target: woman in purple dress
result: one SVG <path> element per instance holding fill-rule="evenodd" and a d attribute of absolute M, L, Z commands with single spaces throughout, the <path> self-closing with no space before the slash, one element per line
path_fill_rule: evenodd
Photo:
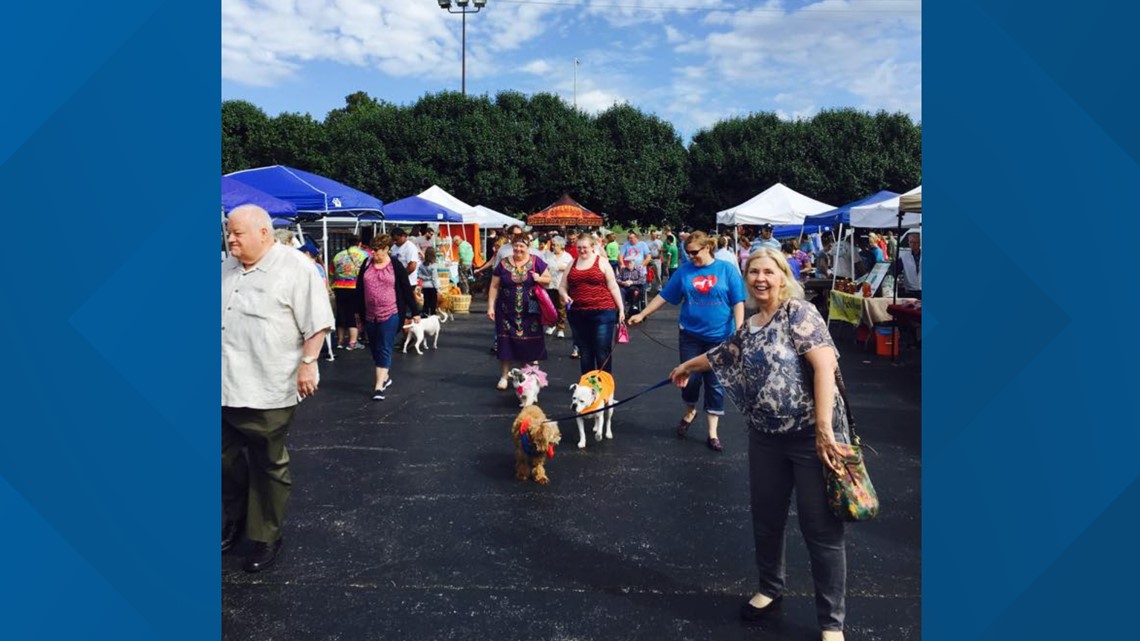
<path fill-rule="evenodd" d="M 531 237 L 522 233 L 512 236 L 512 252 L 510 256 L 499 261 L 492 273 L 488 302 L 488 317 L 496 323 L 497 354 L 501 364 L 501 376 L 496 386 L 500 391 L 508 388 L 507 374 L 513 361 L 523 364 L 547 359 L 542 323 L 537 302 L 533 297 L 533 289 L 536 284 L 546 288 L 551 280 L 545 261 L 530 252 Z"/>

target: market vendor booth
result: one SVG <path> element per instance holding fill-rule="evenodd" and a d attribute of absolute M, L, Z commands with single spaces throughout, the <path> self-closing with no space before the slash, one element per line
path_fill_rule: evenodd
<path fill-rule="evenodd" d="M 526 223 L 532 227 L 600 227 L 604 222 L 601 216 L 584 207 L 571 198 L 568 194 L 564 194 L 561 198 L 539 212 L 528 216 Z"/>

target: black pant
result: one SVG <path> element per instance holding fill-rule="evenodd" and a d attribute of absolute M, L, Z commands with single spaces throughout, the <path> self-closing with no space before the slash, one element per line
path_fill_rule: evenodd
<path fill-rule="evenodd" d="M 438 301 L 438 293 L 436 289 L 424 287 L 422 291 L 424 301 L 423 305 L 422 316 L 426 317 L 437 313 Z"/>
<path fill-rule="evenodd" d="M 784 590 L 785 572 L 785 528 L 793 487 L 797 498 L 797 511 L 801 531 L 810 555 L 818 622 L 822 630 L 842 630 L 844 625 L 846 566 L 844 535 L 844 522 L 832 513 L 828 504 L 822 464 L 816 451 L 814 435 L 771 435 L 749 429 L 749 461 L 752 513 L 760 592 L 771 598 L 779 596 Z"/>

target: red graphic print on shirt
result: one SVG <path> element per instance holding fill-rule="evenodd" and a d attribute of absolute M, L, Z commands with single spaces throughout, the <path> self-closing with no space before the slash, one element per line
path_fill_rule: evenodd
<path fill-rule="evenodd" d="M 707 276 L 699 276 L 693 279 L 692 285 L 699 293 L 706 294 L 717 284 L 717 279 L 715 275 L 709 275 Z"/>

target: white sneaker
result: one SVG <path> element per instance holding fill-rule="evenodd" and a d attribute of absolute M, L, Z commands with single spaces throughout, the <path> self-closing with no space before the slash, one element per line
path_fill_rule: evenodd
<path fill-rule="evenodd" d="M 822 632 L 822 641 L 844 641 L 844 633 L 841 631 L 837 631 L 827 630 Z"/>
<path fill-rule="evenodd" d="M 506 377 L 501 377 L 498 381 L 496 385 L 496 389 L 502 391 L 507 389 L 508 385 L 508 381 Z"/>
<path fill-rule="evenodd" d="M 560 330 L 557 333 L 557 338 L 565 338 L 565 336 L 564 331 Z"/>
<path fill-rule="evenodd" d="M 547 335 L 551 335 L 554 333 L 555 329 L 554 327 L 548 327 L 545 331 L 546 336 Z"/>

